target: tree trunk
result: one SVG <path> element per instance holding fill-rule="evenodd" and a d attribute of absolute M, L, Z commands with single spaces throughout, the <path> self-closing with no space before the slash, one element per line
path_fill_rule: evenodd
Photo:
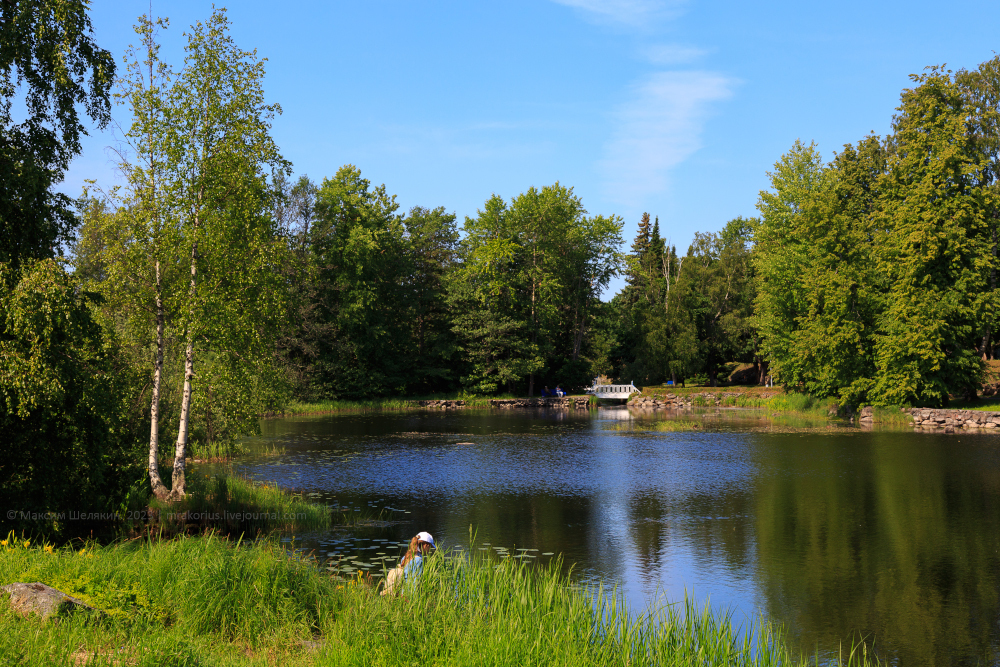
<path fill-rule="evenodd" d="M 148 471 L 153 493 L 159 500 L 165 500 L 169 493 L 163 483 L 159 473 L 158 460 L 159 408 L 163 362 L 164 312 L 161 291 L 162 283 L 159 260 L 155 265 L 156 294 L 155 298 L 156 306 L 156 343 L 157 349 L 154 372 L 151 405 L 151 424 L 148 466 Z"/>
<path fill-rule="evenodd" d="M 583 308 L 583 313 L 579 314 L 580 308 L 580 298 L 578 293 L 576 301 L 576 305 L 574 309 L 574 324 L 576 324 L 578 315 L 579 315 L 579 322 L 575 332 L 572 356 L 572 360 L 575 361 L 579 358 L 585 331 L 586 315 L 586 307 Z"/>
<path fill-rule="evenodd" d="M 185 485 L 185 462 L 189 423 L 192 387 L 191 382 L 194 374 L 193 367 L 193 338 L 189 330 L 185 358 L 185 375 L 178 433 L 175 449 L 175 454 L 172 475 L 172 489 L 169 496 L 175 500 L 183 498 L 186 494 Z"/>
<path fill-rule="evenodd" d="M 997 232 L 996 228 L 998 215 L 1000 215 L 1000 211 L 995 210 L 993 215 L 994 219 L 993 229 L 991 230 L 992 238 L 992 260 L 990 272 L 990 285 L 991 293 L 995 292 L 996 288 L 996 284 L 997 242 Z M 987 322 L 986 332 L 983 338 L 983 360 L 986 361 L 993 358 L 992 351 L 991 337 L 992 329 L 994 324 L 993 317 L 990 317 Z"/>
<path fill-rule="evenodd" d="M 197 279 L 197 270 L 199 217 L 196 213 L 194 223 L 194 238 L 191 255 L 191 275 L 189 293 L 189 314 L 190 318 L 186 326 L 187 342 L 185 354 L 185 371 L 178 433 L 175 450 L 170 497 L 175 500 L 183 498 L 186 494 L 185 483 L 185 461 L 189 427 L 192 389 L 192 381 L 194 374 L 194 337 L 193 333 Z M 199 200 L 203 194 L 199 191 Z"/>

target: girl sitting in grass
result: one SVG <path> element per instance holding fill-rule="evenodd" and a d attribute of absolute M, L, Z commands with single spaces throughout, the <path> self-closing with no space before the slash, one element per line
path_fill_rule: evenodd
<path fill-rule="evenodd" d="M 398 566 L 394 568 L 387 574 L 385 584 L 381 594 L 386 595 L 394 594 L 399 588 L 403 580 L 412 580 L 421 574 L 423 566 L 423 560 L 435 546 L 434 538 L 427 532 L 420 532 L 411 539 L 407 552 Z"/>

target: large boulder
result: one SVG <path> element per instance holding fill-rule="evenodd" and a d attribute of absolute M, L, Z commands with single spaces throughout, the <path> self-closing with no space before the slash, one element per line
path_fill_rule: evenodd
<path fill-rule="evenodd" d="M 78 599 L 40 582 L 33 583 L 15 583 L 0 587 L 0 591 L 9 595 L 11 606 L 14 610 L 23 616 L 40 615 L 43 619 L 53 615 L 57 616 L 76 611 L 96 611 L 93 607 Z"/>

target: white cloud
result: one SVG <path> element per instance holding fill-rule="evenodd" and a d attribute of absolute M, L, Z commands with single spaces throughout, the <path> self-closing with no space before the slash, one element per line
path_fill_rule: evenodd
<path fill-rule="evenodd" d="M 593 19 L 603 22 L 611 22 L 641 26 L 649 21 L 674 15 L 683 0 L 553 0 L 554 2 L 580 10 Z"/>
<path fill-rule="evenodd" d="M 654 64 L 661 65 L 674 65 L 678 64 L 689 63 L 702 57 L 709 52 L 699 48 L 673 44 L 661 44 L 648 47 L 643 51 L 646 59 Z"/>
<path fill-rule="evenodd" d="M 713 102 L 729 99 L 735 81 L 716 73 L 692 71 L 688 72 L 656 72 L 634 88 L 632 98 L 615 111 L 617 126 L 606 148 L 606 155 L 599 165 L 604 174 L 609 199 L 624 204 L 633 204 L 647 195 L 663 191 L 667 187 L 668 172 L 686 159 L 701 147 L 701 134 Z"/>

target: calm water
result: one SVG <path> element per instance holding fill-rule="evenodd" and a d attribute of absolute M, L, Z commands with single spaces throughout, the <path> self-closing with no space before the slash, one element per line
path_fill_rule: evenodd
<path fill-rule="evenodd" d="M 477 547 L 541 561 L 561 553 L 580 579 L 602 578 L 622 585 L 633 608 L 687 594 L 732 610 L 738 622 L 761 614 L 784 623 L 795 645 L 805 652 L 825 655 L 861 636 L 873 642 L 881 655 L 898 665 L 1000 664 L 1000 440 L 997 436 L 924 434 L 769 422 L 740 413 L 703 414 L 672 422 L 619 409 L 585 413 L 513 411 L 350 415 L 265 421 L 263 438 L 284 447 L 284 454 L 239 461 L 237 472 L 306 492 L 318 500 L 394 522 L 386 527 L 295 538 L 347 572 L 363 569 L 376 572 L 399 556 L 399 543 L 420 530 L 430 530 L 442 545 L 468 546 L 470 525 L 477 531 Z"/>

